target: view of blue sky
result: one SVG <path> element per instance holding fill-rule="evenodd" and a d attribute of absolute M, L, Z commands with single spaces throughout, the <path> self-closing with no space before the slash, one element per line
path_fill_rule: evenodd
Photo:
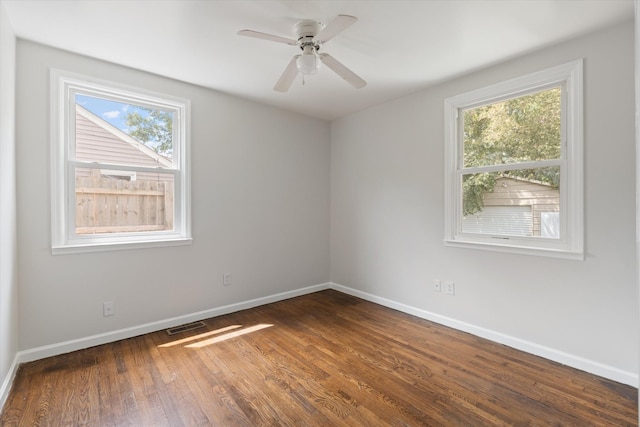
<path fill-rule="evenodd" d="M 75 103 L 81 106 L 101 119 L 121 130 L 168 158 L 171 158 L 172 148 L 171 121 L 172 123 L 173 113 L 160 110 L 146 108 L 139 105 L 116 101 L 84 94 L 75 94 Z M 131 128 L 126 125 L 128 115 Z"/>
<path fill-rule="evenodd" d="M 134 107 L 128 104 L 118 102 L 99 98 L 92 97 L 85 95 L 76 95 L 76 103 L 80 105 L 104 120 L 127 133 L 127 128 L 124 121 L 127 111 Z"/>

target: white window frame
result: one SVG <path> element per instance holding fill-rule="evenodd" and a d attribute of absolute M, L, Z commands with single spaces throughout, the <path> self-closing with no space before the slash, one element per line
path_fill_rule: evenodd
<path fill-rule="evenodd" d="M 579 59 L 568 63 L 445 99 L 445 246 L 470 248 L 580 260 L 584 260 L 583 131 L 583 60 Z M 464 174 L 475 173 L 477 168 L 463 168 L 463 111 L 474 108 L 503 101 L 558 86 L 563 87 L 561 142 L 562 146 L 560 159 L 550 163 L 554 166 L 560 166 L 560 239 L 533 237 L 499 236 L 466 233 L 461 232 L 462 208 L 462 178 Z M 503 171 L 513 169 L 513 165 L 495 165 L 488 171 L 483 168 L 482 172 Z M 532 168 L 541 167 L 541 162 L 530 162 Z M 525 164 L 519 162 L 518 167 Z M 547 160 L 544 165 L 549 165 Z"/>
<path fill-rule="evenodd" d="M 140 89 L 60 70 L 50 69 L 51 95 L 51 246 L 53 254 L 88 252 L 191 244 L 190 151 L 190 100 Z M 173 127 L 174 134 L 173 163 L 172 168 L 160 168 L 133 166 L 125 166 L 124 169 L 135 172 L 159 172 L 174 175 L 174 230 L 81 235 L 75 233 L 75 168 L 91 162 L 74 161 L 71 153 L 75 146 L 75 93 L 83 94 L 155 108 L 164 108 L 175 112 Z M 123 169 L 123 165 L 93 164 L 93 168 L 116 170 Z"/>

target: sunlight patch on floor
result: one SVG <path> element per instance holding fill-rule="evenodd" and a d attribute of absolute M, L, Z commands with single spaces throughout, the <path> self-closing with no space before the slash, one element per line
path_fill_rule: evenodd
<path fill-rule="evenodd" d="M 236 331 L 227 333 L 223 335 L 214 337 L 206 340 L 184 346 L 187 348 L 200 348 L 223 341 L 250 333 L 267 328 L 272 327 L 272 324 L 257 324 L 257 325 L 245 328 L 241 330 Z"/>
<path fill-rule="evenodd" d="M 199 340 L 210 336 L 219 334 L 227 332 L 242 327 L 242 325 L 232 325 L 212 331 L 177 340 L 157 346 L 163 348 L 171 347 L 193 341 Z"/>

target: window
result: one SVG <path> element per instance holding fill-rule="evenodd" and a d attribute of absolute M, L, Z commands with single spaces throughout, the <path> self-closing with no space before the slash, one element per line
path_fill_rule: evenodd
<path fill-rule="evenodd" d="M 58 253 L 183 244 L 190 244 L 189 149 L 188 129 L 189 121 L 189 101 L 170 96 L 155 94 L 64 72 L 51 70 L 52 102 L 52 189 L 52 252 Z"/>
<path fill-rule="evenodd" d="M 445 245 L 579 259 L 583 259 L 582 75 L 582 59 L 573 62 L 488 87 L 445 99 Z"/>

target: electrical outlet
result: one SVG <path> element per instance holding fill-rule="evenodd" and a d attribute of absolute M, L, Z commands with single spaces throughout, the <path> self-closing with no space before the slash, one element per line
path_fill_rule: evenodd
<path fill-rule="evenodd" d="M 453 282 L 445 282 L 445 290 L 446 294 L 451 295 L 455 295 L 455 283 Z"/>
<path fill-rule="evenodd" d="M 115 314 L 114 307 L 114 302 L 112 301 L 108 301 L 103 303 L 103 317 L 113 316 Z"/>
<path fill-rule="evenodd" d="M 441 281 L 439 280 L 434 280 L 433 283 L 433 291 L 436 292 L 441 292 Z"/>
<path fill-rule="evenodd" d="M 232 284 L 232 277 L 231 273 L 224 273 L 223 276 L 223 286 L 228 286 Z"/>

